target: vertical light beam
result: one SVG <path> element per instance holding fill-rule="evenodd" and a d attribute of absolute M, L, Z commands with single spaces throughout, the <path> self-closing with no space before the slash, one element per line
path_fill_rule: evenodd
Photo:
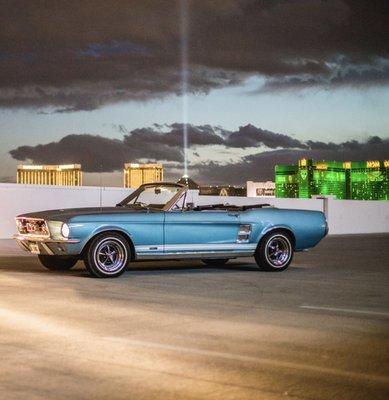
<path fill-rule="evenodd" d="M 182 112 L 183 134 L 184 167 L 184 176 L 187 177 L 188 175 L 188 159 L 187 155 L 188 151 L 188 86 L 189 74 L 188 45 L 188 5 L 187 0 L 180 0 L 180 26 L 181 48 L 181 78 L 182 100 Z"/>

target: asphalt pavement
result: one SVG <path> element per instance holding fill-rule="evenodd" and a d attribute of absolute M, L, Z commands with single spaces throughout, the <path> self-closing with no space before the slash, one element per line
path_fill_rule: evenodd
<path fill-rule="evenodd" d="M 48 271 L 41 267 L 36 257 L 21 254 L 10 241 L 0 241 L 0 400 L 23 399 L 224 399 L 388 399 L 389 392 L 389 235 L 329 236 L 312 251 L 297 254 L 291 267 L 287 271 L 276 273 L 258 271 L 253 259 L 236 259 L 222 268 L 209 268 L 196 261 L 135 263 L 122 277 L 108 280 L 89 278 L 80 262 L 72 271 L 61 273 Z"/>

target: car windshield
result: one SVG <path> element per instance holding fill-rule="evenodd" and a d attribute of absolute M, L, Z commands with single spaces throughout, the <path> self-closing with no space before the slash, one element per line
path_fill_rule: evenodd
<path fill-rule="evenodd" d="M 169 184 L 149 184 L 145 185 L 142 185 L 129 196 L 119 203 L 118 206 L 127 207 L 139 208 L 158 209 L 164 209 L 166 205 L 170 203 L 177 194 L 183 190 L 183 187 L 179 185 Z"/>

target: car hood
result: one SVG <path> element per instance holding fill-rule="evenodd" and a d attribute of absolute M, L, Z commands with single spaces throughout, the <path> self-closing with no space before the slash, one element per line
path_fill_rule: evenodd
<path fill-rule="evenodd" d="M 50 220 L 61 221 L 65 222 L 76 216 L 87 215 L 117 214 L 126 213 L 146 213 L 150 211 L 146 210 L 133 209 L 125 207 L 93 207 L 89 208 L 79 208 L 59 209 L 42 211 L 22 214 L 17 217 L 36 218 Z"/>

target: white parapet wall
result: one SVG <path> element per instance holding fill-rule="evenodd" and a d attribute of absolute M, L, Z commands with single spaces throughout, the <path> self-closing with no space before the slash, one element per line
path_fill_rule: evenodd
<path fill-rule="evenodd" d="M 294 199 L 259 197 L 229 197 L 207 196 L 198 196 L 197 204 L 210 204 L 225 203 L 237 205 L 260 204 L 269 204 L 279 208 L 294 209 L 317 210 L 325 212 L 329 226 L 329 234 L 350 234 L 389 233 L 389 201 L 368 201 L 346 200 L 337 200 L 332 197 L 326 198 L 304 199 Z"/>
<path fill-rule="evenodd" d="M 389 232 L 389 201 L 366 201 L 344 200 L 330 200 L 328 207 L 328 218 L 330 222 L 330 231 L 337 234 L 358 233 L 382 233 Z"/>
<path fill-rule="evenodd" d="M 15 225 L 14 216 L 24 213 L 52 209 L 56 209 L 80 207 L 90 207 L 111 206 L 116 204 L 131 193 L 132 189 L 105 187 L 94 187 L 52 186 L 34 185 L 8 184 L 0 183 L 0 239 L 9 238 L 15 233 Z"/>
<path fill-rule="evenodd" d="M 190 191 L 188 201 L 201 205 L 208 204 L 226 203 L 237 205 L 267 203 L 273 206 L 282 208 L 316 210 L 325 211 L 327 216 L 331 234 L 349 234 L 382 233 L 389 232 L 389 201 L 364 201 L 325 199 L 289 199 L 250 197 L 199 196 L 197 191 Z M 101 188 L 97 187 L 77 187 L 0 184 L 0 239 L 9 238 L 15 233 L 14 216 L 24 213 L 52 209 L 79 207 L 113 206 L 131 193 L 131 189 L 108 187 Z"/>

